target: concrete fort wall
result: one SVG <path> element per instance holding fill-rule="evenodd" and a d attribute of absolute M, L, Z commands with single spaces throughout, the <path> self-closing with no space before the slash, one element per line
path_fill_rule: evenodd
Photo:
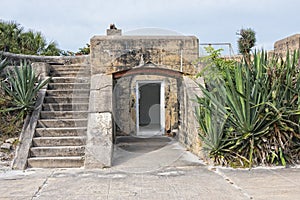
<path fill-rule="evenodd" d="M 282 57 L 285 57 L 288 50 L 291 52 L 293 52 L 295 50 L 299 50 L 300 48 L 300 34 L 296 34 L 291 36 L 290 36 L 280 40 L 276 41 L 274 45 L 274 52 L 277 56 L 278 55 Z"/>
<path fill-rule="evenodd" d="M 183 106 L 189 106 L 190 101 L 188 96 L 184 99 L 178 95 L 187 95 L 186 90 L 181 89 L 182 76 L 186 74 L 191 75 L 195 75 L 199 69 L 192 64 L 199 57 L 199 42 L 197 38 L 193 36 L 122 36 L 119 29 L 116 33 L 115 29 L 112 34 L 110 30 L 107 36 L 93 36 L 90 41 L 91 47 L 90 59 L 91 69 L 91 86 L 87 138 L 85 168 L 104 167 L 111 166 L 112 162 L 113 140 L 113 134 L 123 135 L 134 134 L 136 129 L 136 82 L 142 80 L 163 81 L 165 93 L 165 134 L 179 128 L 179 121 L 182 125 L 180 133 L 180 141 L 188 148 L 194 148 L 197 144 L 193 141 L 197 134 L 196 124 L 190 129 L 190 123 L 194 123 L 195 121 L 191 114 L 194 111 L 188 110 Z M 158 71 L 163 69 L 168 71 L 163 74 L 150 74 L 146 72 L 156 70 Z M 170 73 L 175 73 L 177 77 L 169 77 Z M 180 112 L 190 112 L 183 115 L 179 116 Z M 179 100 L 182 101 L 179 107 Z M 129 73 L 140 71 L 139 73 Z M 179 108 L 184 110 L 179 112 Z"/>
<path fill-rule="evenodd" d="M 198 57 L 199 47 L 199 43 L 197 38 L 193 36 L 94 36 L 91 40 L 91 64 L 92 74 L 105 73 L 112 73 L 136 67 L 142 64 L 148 63 L 150 62 L 158 66 L 164 66 L 177 71 L 182 71 L 188 73 L 195 73 L 196 69 L 192 64 Z"/>
<path fill-rule="evenodd" d="M 197 119 L 195 115 L 195 110 L 198 105 L 196 101 L 196 95 L 200 97 L 202 96 L 201 90 L 198 86 L 198 84 L 205 84 L 202 78 L 195 79 L 195 80 L 189 77 L 185 76 L 183 79 L 182 86 L 180 89 L 179 101 L 180 103 L 179 134 L 179 142 L 187 148 L 188 150 L 202 158 L 205 158 L 205 155 L 203 154 L 201 141 L 198 135 L 199 131 L 199 127 Z"/>

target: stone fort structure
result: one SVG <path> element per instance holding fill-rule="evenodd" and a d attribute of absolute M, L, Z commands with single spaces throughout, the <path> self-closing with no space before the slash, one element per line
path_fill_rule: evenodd
<path fill-rule="evenodd" d="M 187 84 L 194 83 L 188 77 L 197 73 L 198 69 L 193 63 L 198 58 L 199 52 L 199 43 L 197 38 L 192 36 L 121 36 L 121 30 L 109 29 L 106 36 L 96 36 L 91 39 L 91 53 L 90 57 L 91 69 L 91 84 L 89 114 L 85 165 L 95 167 L 111 166 L 111 160 L 112 142 L 115 137 L 122 135 L 133 135 L 141 137 L 151 137 L 159 135 L 178 134 L 178 138 L 184 145 L 191 145 L 193 140 L 197 137 L 197 126 L 193 114 L 193 110 L 188 110 L 188 104 L 192 96 L 187 96 L 185 89 Z M 108 152 L 103 157 L 99 157 L 98 152 Z M 188 133 L 193 131 L 194 138 L 189 138 Z M 102 136 L 106 131 L 106 137 Z M 99 142 L 95 146 L 95 141 Z M 191 122 L 195 124 L 190 125 Z"/>
<path fill-rule="evenodd" d="M 12 165 L 13 169 L 24 169 L 28 167 L 73 167 L 100 168 L 112 166 L 113 151 L 116 138 L 129 136 L 133 137 L 150 138 L 161 136 L 169 136 L 173 137 L 189 150 L 200 157 L 206 159 L 201 149 L 201 142 L 198 136 L 198 123 L 194 114 L 197 104 L 194 100 L 196 95 L 202 96 L 198 84 L 204 84 L 202 79 L 196 79 L 195 75 L 200 71 L 199 67 L 195 62 L 199 56 L 199 40 L 194 36 L 168 35 L 164 36 L 160 35 L 123 35 L 121 30 L 111 27 L 104 36 L 93 36 L 90 41 L 90 55 L 80 56 L 55 57 L 18 55 L 7 53 L 3 55 L 16 63 L 24 59 L 30 61 L 41 78 L 52 77 L 51 82 L 39 92 L 35 108 L 32 114 L 25 122 L 20 138 L 20 143 L 16 151 L 16 155 Z M 298 50 L 300 46 L 300 35 L 297 34 L 278 41 L 274 45 L 274 53 L 283 57 L 288 50 Z"/>
<path fill-rule="evenodd" d="M 299 50 L 300 48 L 300 34 L 295 34 L 293 35 L 292 35 L 283 39 L 276 41 L 274 45 L 274 53 L 282 57 L 285 57 L 288 50 L 291 52 L 293 52 L 295 50 Z"/>
<path fill-rule="evenodd" d="M 90 41 L 90 55 L 79 57 L 28 57 L 45 77 L 51 76 L 52 80 L 48 87 L 41 91 L 37 100 L 36 109 L 29 120 L 25 124 L 12 168 L 23 169 L 27 167 L 74 167 L 97 168 L 110 167 L 112 163 L 113 146 L 116 138 L 120 136 L 131 136 L 148 138 L 159 136 L 170 136 L 174 137 L 189 150 L 202 157 L 201 145 L 198 135 L 198 124 L 194 114 L 195 105 L 195 95 L 202 95 L 197 84 L 203 84 L 203 80 L 194 78 L 199 69 L 195 62 L 199 56 L 199 40 L 194 36 L 180 36 L 176 35 L 160 36 L 135 36 L 123 35 L 121 30 L 113 28 L 107 30 L 107 36 L 93 36 Z M 19 60 L 18 56 L 6 54 L 12 60 Z"/>

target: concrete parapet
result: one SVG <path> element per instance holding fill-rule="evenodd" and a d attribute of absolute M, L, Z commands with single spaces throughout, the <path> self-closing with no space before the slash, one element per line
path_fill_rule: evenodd
<path fill-rule="evenodd" d="M 112 163 L 113 144 L 112 107 L 112 75 L 97 74 L 99 75 L 93 75 L 91 79 L 91 85 L 90 98 L 89 111 L 88 122 L 87 137 L 85 159 L 85 168 L 97 168 L 110 167 Z"/>
<path fill-rule="evenodd" d="M 180 143 L 185 146 L 188 150 L 204 159 L 204 155 L 202 149 L 202 144 L 200 139 L 198 135 L 199 131 L 199 125 L 197 119 L 195 115 L 195 110 L 198 105 L 196 101 L 196 95 L 200 97 L 202 96 L 202 92 L 198 85 L 199 84 L 205 85 L 204 84 L 203 78 L 191 79 L 190 77 L 184 76 L 182 85 L 180 93 L 180 117 L 179 136 L 178 138 Z"/>
<path fill-rule="evenodd" d="M 4 57 L 8 57 L 7 58 L 11 63 L 16 64 L 18 65 L 20 62 L 24 60 L 32 62 L 43 62 L 47 63 L 64 64 L 77 64 L 84 63 L 88 64 L 89 62 L 90 57 L 89 55 L 75 56 L 43 56 L 33 55 L 17 54 L 6 52 L 0 52 Z"/>
<path fill-rule="evenodd" d="M 85 155 L 85 165 L 84 163 L 85 168 L 99 168 L 110 167 L 112 164 L 113 142 L 112 125 L 112 114 L 108 112 L 103 113 L 89 113 L 88 124 L 87 139 Z"/>
<path fill-rule="evenodd" d="M 168 66 L 177 71 L 182 71 L 190 73 L 194 73 L 196 70 L 192 63 L 194 61 L 198 58 L 199 48 L 199 42 L 197 38 L 193 36 L 123 36 L 115 35 L 113 36 L 94 36 L 91 40 L 91 64 L 92 74 L 105 73 L 111 73 L 124 70 L 124 68 L 130 69 L 137 66 L 151 62 L 157 66 Z"/>
<path fill-rule="evenodd" d="M 24 124 L 22 131 L 20 135 L 20 140 L 19 138 L 20 143 L 17 147 L 16 152 L 15 159 L 13 160 L 12 167 L 14 169 L 24 170 L 27 166 L 27 160 L 29 153 L 30 148 L 32 144 L 32 140 L 34 135 L 36 126 L 39 118 L 42 107 L 42 106 L 46 92 L 46 89 L 41 89 L 38 94 L 38 96 L 35 105 L 35 109 L 32 113 L 31 116 L 28 116 L 27 119 Z"/>

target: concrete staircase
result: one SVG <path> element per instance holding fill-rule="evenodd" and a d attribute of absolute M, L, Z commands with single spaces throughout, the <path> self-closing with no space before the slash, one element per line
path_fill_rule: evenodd
<path fill-rule="evenodd" d="M 86 142 L 87 123 L 89 99 L 90 79 L 90 72 L 88 66 L 58 65 L 51 65 L 50 74 L 52 79 L 48 86 L 39 121 L 36 128 L 28 161 L 28 167 L 37 168 L 61 168 L 82 167 L 84 163 L 85 146 Z"/>

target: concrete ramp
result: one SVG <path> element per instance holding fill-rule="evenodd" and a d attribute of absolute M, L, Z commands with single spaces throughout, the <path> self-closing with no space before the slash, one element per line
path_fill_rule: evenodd
<path fill-rule="evenodd" d="M 199 158 L 188 151 L 178 143 L 175 139 L 168 137 L 164 137 L 162 136 L 158 137 L 142 138 L 129 136 L 117 137 L 113 158 L 113 169 L 130 173 L 144 173 L 157 171 L 167 167 L 192 166 L 198 166 L 204 164 Z"/>

